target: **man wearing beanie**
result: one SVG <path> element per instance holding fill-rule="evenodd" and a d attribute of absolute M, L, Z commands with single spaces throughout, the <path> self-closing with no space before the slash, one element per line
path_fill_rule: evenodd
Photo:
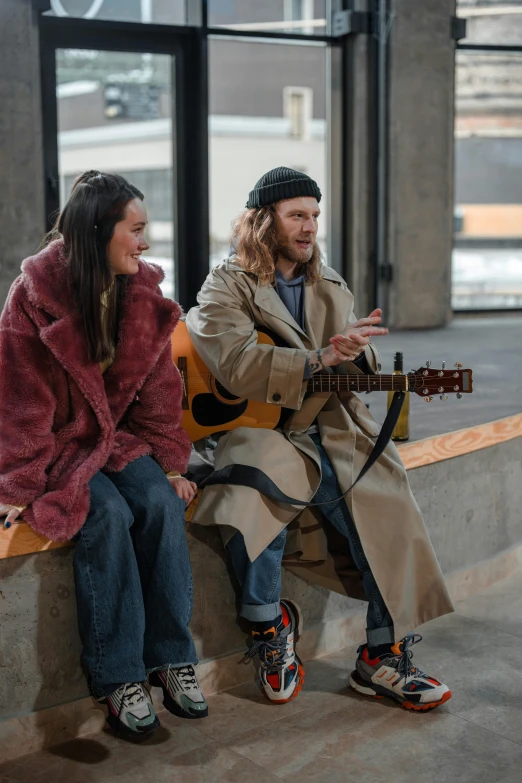
<path fill-rule="evenodd" d="M 369 317 L 356 320 L 352 295 L 341 277 L 323 263 L 316 241 L 321 195 L 318 185 L 306 174 L 283 167 L 268 172 L 257 182 L 234 226 L 232 244 L 236 253 L 211 271 L 198 297 L 199 305 L 189 311 L 186 323 L 196 349 L 212 374 L 232 395 L 277 406 L 282 410 L 278 428 L 240 427 L 223 435 L 215 452 L 215 469 L 241 464 L 257 469 L 289 497 L 323 504 L 305 508 L 276 501 L 251 486 L 222 483 L 205 487 L 193 522 L 219 525 L 242 591 L 240 615 L 251 623 L 250 657 L 259 657 L 261 684 L 266 695 L 273 703 L 286 703 L 297 696 L 304 682 L 304 668 L 295 649 L 302 630 L 302 616 L 295 602 L 281 597 L 281 563 L 310 582 L 368 602 L 366 643 L 361 646 L 349 683 L 357 692 L 374 697 L 389 696 L 408 709 L 426 711 L 452 698 L 449 688 L 413 665 L 411 647 L 422 638 L 413 632 L 418 625 L 453 610 L 436 557 L 395 446 L 390 442 L 365 476 L 344 498 L 372 451 L 379 428 L 362 401 L 352 391 L 307 393 L 307 381 L 319 372 L 376 374 L 380 368 L 378 351 L 370 343 L 371 336 L 388 333 L 380 326 L 381 310 L 374 310 Z M 275 344 L 258 342 L 258 334 L 264 331 L 276 336 Z"/>

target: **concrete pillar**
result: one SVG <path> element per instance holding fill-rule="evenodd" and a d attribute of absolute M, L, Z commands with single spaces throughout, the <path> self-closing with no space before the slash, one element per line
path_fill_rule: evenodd
<path fill-rule="evenodd" d="M 39 56 L 37 21 L 30 0 L 1 0 L 0 5 L 0 220 L 1 231 L 0 252 L 0 310 L 3 306 L 10 285 L 18 274 L 22 260 L 37 249 L 44 232 L 44 199 L 40 91 Z"/>
<path fill-rule="evenodd" d="M 393 16 L 390 37 L 389 167 L 389 260 L 393 265 L 394 277 L 388 292 L 389 324 L 397 328 L 427 328 L 444 326 L 451 318 L 451 273 L 453 194 L 454 80 L 454 59 L 455 43 L 450 36 L 450 17 L 455 14 L 455 0 L 391 0 Z"/>
<path fill-rule="evenodd" d="M 355 312 L 358 317 L 365 317 L 373 308 L 373 269 L 371 259 L 373 242 L 371 237 L 372 213 L 374 201 L 372 175 L 373 164 L 371 159 L 372 141 L 369 125 L 373 96 L 369 71 L 370 43 L 369 35 L 358 35 L 349 40 L 345 66 L 346 94 L 348 105 L 346 109 L 347 122 L 346 135 L 343 141 L 346 154 L 346 165 L 344 171 L 344 191 L 346 212 L 344 216 L 346 239 L 343 274 L 355 299 Z M 367 10 L 362 6 L 356 10 Z"/>

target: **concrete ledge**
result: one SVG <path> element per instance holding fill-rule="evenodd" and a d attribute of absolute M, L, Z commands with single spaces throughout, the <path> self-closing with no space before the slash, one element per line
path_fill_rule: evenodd
<path fill-rule="evenodd" d="M 398 449 L 405 466 L 408 470 L 450 459 L 480 450 L 522 436 L 522 413 L 502 419 L 409 443 L 399 444 Z M 53 542 L 36 533 L 25 522 L 21 521 L 12 525 L 10 529 L 0 531 L 0 559 L 17 556 L 69 546 L 71 542 Z M 197 505 L 197 496 L 186 512 L 187 521 L 191 520 Z"/>
<path fill-rule="evenodd" d="M 80 652 L 72 563 L 74 550 L 68 546 L 24 556 L 0 558 L 0 664 L 8 675 L 0 678 L 0 758 L 11 758 L 98 730 L 103 722 L 103 711 L 87 697 L 87 686 L 79 664 Z M 477 450 L 410 469 L 409 478 L 454 600 L 473 595 L 519 570 L 522 560 L 522 454 L 519 439 L 512 428 L 508 433 L 497 431 L 498 442 Z M 239 591 L 218 530 L 189 524 L 187 537 L 194 576 L 194 608 L 191 626 L 200 663 L 199 676 L 207 694 L 213 693 L 252 679 L 253 668 L 240 663 L 245 648 L 246 628 L 238 625 L 237 614 Z M 314 586 L 285 570 L 283 574 L 283 594 L 300 605 L 305 619 L 300 653 L 306 661 L 364 639 L 364 603 Z"/>
<path fill-rule="evenodd" d="M 86 736 L 102 729 L 105 723 L 105 709 L 90 698 L 82 698 L 71 702 L 0 722 L 0 761 L 6 761 L 73 739 Z M 300 657 L 305 661 L 320 657 L 358 642 L 364 637 L 365 621 L 365 605 L 361 603 L 358 607 L 351 609 L 346 616 L 333 618 L 304 630 L 299 646 Z M 481 563 L 447 576 L 447 583 L 454 602 L 470 597 L 515 574 L 522 564 L 522 544 Z M 235 653 L 211 660 L 203 660 L 198 667 L 198 677 L 207 696 L 252 680 L 254 673 L 253 664 L 245 665 L 242 661 L 244 653 Z M 153 701 L 159 714 L 164 709 L 159 697 L 162 693 L 157 689 L 153 689 Z"/>

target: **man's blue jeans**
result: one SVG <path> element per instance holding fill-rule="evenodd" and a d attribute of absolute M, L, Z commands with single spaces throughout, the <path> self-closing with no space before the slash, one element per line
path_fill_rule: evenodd
<path fill-rule="evenodd" d="M 280 615 L 281 572 L 282 560 L 286 538 L 285 528 L 258 557 L 252 564 L 249 559 L 242 534 L 237 532 L 228 543 L 228 547 L 234 568 L 242 589 L 242 599 L 241 616 L 252 622 L 270 621 Z M 382 597 L 364 553 L 357 531 L 345 500 L 319 507 L 326 521 L 348 540 L 351 556 L 357 569 L 361 572 L 365 592 L 369 602 L 367 614 L 367 640 L 370 647 L 394 642 L 393 622 Z M 322 480 L 314 499 L 321 502 L 342 494 L 332 465 L 320 441 L 319 435 L 311 435 L 320 454 L 322 471 Z"/>
<path fill-rule="evenodd" d="M 90 509 L 85 523 L 75 538 L 74 565 L 79 628 L 83 649 L 81 658 L 93 695 L 99 698 L 110 694 L 125 682 L 144 682 L 147 672 L 169 664 L 180 666 L 197 662 L 194 644 L 188 628 L 192 609 L 192 578 L 184 522 L 185 502 L 178 497 L 159 466 L 151 457 L 145 456 L 131 463 L 119 473 L 97 473 L 90 482 Z"/>

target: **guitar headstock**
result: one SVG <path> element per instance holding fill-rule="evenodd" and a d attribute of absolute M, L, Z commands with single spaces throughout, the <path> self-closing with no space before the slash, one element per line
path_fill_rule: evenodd
<path fill-rule="evenodd" d="M 427 402 L 433 401 L 433 395 L 438 394 L 443 401 L 450 394 L 456 394 L 459 400 L 463 394 L 472 393 L 473 389 L 472 382 L 472 369 L 462 369 L 462 364 L 458 361 L 453 370 L 446 370 L 444 361 L 441 369 L 431 368 L 431 362 L 426 362 L 426 366 L 408 373 L 408 382 L 409 390 L 419 395 Z"/>

